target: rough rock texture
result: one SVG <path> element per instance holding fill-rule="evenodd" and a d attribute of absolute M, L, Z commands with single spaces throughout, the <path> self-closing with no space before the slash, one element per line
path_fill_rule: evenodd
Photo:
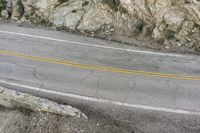
<path fill-rule="evenodd" d="M 0 106 L 0 133 L 134 133 L 142 133 L 136 130 L 135 128 L 135 130 L 124 124 L 123 123 L 114 121 L 107 118 L 100 117 L 99 115 L 90 117 L 91 118 L 86 121 L 85 119 L 81 118 L 71 117 L 56 115 L 51 113 L 39 112 L 34 112 L 24 109 L 8 109 Z"/>
<path fill-rule="evenodd" d="M 188 49 L 196 52 L 200 51 L 199 37 L 200 31 L 200 0 L 0 0 L 0 11 L 3 9 L 7 9 L 11 16 L 15 18 L 20 18 L 32 20 L 36 22 L 41 22 L 50 23 L 54 26 L 58 28 L 65 28 L 82 32 L 91 32 L 97 33 L 103 31 L 105 35 L 111 35 L 115 33 L 121 35 L 129 37 L 136 37 L 140 36 L 145 37 L 149 36 L 156 40 L 161 45 L 166 48 L 181 48 Z M 5 8 L 5 4 L 1 3 L 7 3 Z"/>
<path fill-rule="evenodd" d="M 34 111 L 43 111 L 57 114 L 61 115 L 77 117 L 83 117 L 87 119 L 87 116 L 77 109 L 70 106 L 57 104 L 57 103 L 49 101 L 49 100 L 37 97 L 31 95 L 18 92 L 4 88 L 0 86 L 0 105 L 10 108 L 21 107 L 33 110 Z"/>

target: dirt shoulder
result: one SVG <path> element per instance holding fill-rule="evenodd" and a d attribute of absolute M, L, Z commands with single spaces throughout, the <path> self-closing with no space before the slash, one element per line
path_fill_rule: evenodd
<path fill-rule="evenodd" d="M 96 133 L 100 132 L 107 133 L 132 133 L 131 128 L 127 128 L 127 124 L 122 124 L 109 118 L 102 115 L 87 111 L 87 115 L 86 115 L 76 108 L 69 105 L 56 103 L 47 99 L 42 98 L 27 94 L 8 89 L 3 87 L 0 87 L 0 133 L 67 133 Z M 90 117 L 88 120 L 88 116 Z"/>
<path fill-rule="evenodd" d="M 2 87 L 0 91 L 0 104 L 3 106 L 0 106 L 0 133 L 199 133 L 200 129 L 200 115 L 188 115 L 171 113 L 151 111 L 146 110 L 126 109 L 121 107 L 115 106 L 111 106 L 106 110 L 105 105 L 97 107 L 96 103 L 94 108 L 86 105 L 86 104 L 77 105 L 73 105 L 73 107 L 68 108 L 68 115 L 59 112 L 59 108 L 66 106 L 68 107 L 73 104 L 69 104 L 64 103 L 62 104 L 51 101 L 50 100 L 19 92 L 7 89 Z M 82 117 L 71 115 L 73 111 L 78 112 L 76 111 L 80 109 L 87 117 Z"/>
<path fill-rule="evenodd" d="M 3 133 L 99 133 L 134 133 L 134 131 L 132 131 L 125 126 L 106 119 L 100 116 L 95 118 L 93 117 L 86 121 L 85 119 L 79 118 L 62 116 L 49 113 L 41 112 L 35 112 L 24 109 L 19 109 L 13 110 L 7 109 L 1 106 L 0 107 L 0 132 Z"/>

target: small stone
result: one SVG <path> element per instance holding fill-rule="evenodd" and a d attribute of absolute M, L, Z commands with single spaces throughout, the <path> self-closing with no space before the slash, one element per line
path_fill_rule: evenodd
<path fill-rule="evenodd" d="M 181 47 L 183 45 L 180 43 L 176 43 L 178 47 Z"/>
<path fill-rule="evenodd" d="M 165 30 L 163 25 L 160 26 L 155 28 L 154 28 L 152 36 L 155 40 L 160 41 L 165 39 L 166 38 L 164 33 L 164 29 Z"/>
<path fill-rule="evenodd" d="M 116 30 L 112 28 L 110 31 L 112 32 Z"/>
<path fill-rule="evenodd" d="M 1 15 L 3 17 L 8 18 L 9 16 L 8 12 L 6 11 L 8 10 L 2 10 Z"/>
<path fill-rule="evenodd" d="M 22 22 L 27 22 L 29 20 L 25 19 L 27 18 L 23 16 L 21 19 Z"/>
<path fill-rule="evenodd" d="M 169 46 L 165 46 L 165 49 L 170 49 L 170 47 Z"/>
<path fill-rule="evenodd" d="M 195 43 L 196 42 L 192 41 L 187 43 L 184 45 L 188 48 L 190 48 L 194 47 Z"/>

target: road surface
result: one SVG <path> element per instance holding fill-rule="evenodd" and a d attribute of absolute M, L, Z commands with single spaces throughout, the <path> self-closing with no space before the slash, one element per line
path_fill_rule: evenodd
<path fill-rule="evenodd" d="M 54 31 L 36 28 L 20 27 L 12 25 L 0 24 L 0 85 L 6 86 L 11 85 L 18 87 L 22 87 L 36 91 L 55 93 L 63 96 L 76 98 L 80 100 L 85 100 L 97 102 L 106 103 L 129 107 L 138 108 L 149 110 L 154 110 L 187 114 L 200 114 L 200 59 L 198 56 L 173 54 L 154 52 L 143 49 L 138 49 L 131 46 L 109 41 L 106 41 Z"/>

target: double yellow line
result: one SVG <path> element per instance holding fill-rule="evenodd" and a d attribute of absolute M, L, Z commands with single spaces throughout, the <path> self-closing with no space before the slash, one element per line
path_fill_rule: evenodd
<path fill-rule="evenodd" d="M 168 78 L 170 79 L 187 80 L 193 80 L 200 81 L 200 77 L 192 76 L 179 75 L 171 74 L 167 74 L 154 72 L 150 72 L 134 70 L 122 69 L 109 67 L 97 66 L 82 64 L 77 63 L 68 61 L 64 61 L 51 58 L 47 58 L 32 56 L 19 53 L 4 50 L 0 50 L 0 54 L 5 55 L 16 57 L 18 57 L 35 61 L 51 63 L 56 64 L 62 65 L 79 68 L 84 69 L 88 69 L 100 71 L 103 71 L 117 73 L 125 74 L 136 75 L 142 75 L 152 77 Z"/>

